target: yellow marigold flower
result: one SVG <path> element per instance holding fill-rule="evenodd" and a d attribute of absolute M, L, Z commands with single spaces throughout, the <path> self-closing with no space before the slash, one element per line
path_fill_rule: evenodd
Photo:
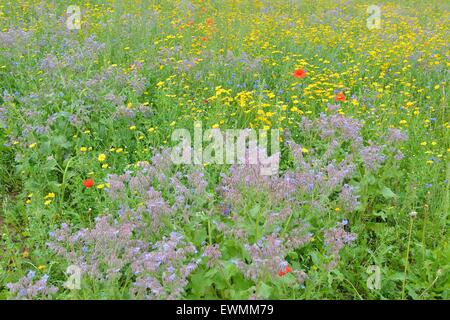
<path fill-rule="evenodd" d="M 211 128 L 219 128 L 219 124 L 215 124 L 211 126 L 213 127 Z"/>
<path fill-rule="evenodd" d="M 86 152 L 87 150 L 87 148 L 85 147 L 81 147 L 80 150 L 80 152 Z"/>
<path fill-rule="evenodd" d="M 33 143 L 29 145 L 30 150 L 31 149 L 36 147 L 38 145 L 35 143 Z"/>
<path fill-rule="evenodd" d="M 44 203 L 45 206 L 47 206 L 52 203 L 52 200 L 46 200 Z"/>
<path fill-rule="evenodd" d="M 102 155 L 101 153 L 98 157 L 98 161 L 101 162 L 105 161 L 106 159 L 106 155 L 102 153 Z"/>
<path fill-rule="evenodd" d="M 134 130 L 136 130 L 136 126 L 134 125 L 132 126 L 130 126 L 129 129 L 133 131 Z"/>
<path fill-rule="evenodd" d="M 341 209 L 338 207 L 337 206 L 334 210 L 337 212 L 339 212 Z"/>
<path fill-rule="evenodd" d="M 104 169 L 106 169 L 110 166 L 106 163 L 102 165 L 103 170 Z"/>
<path fill-rule="evenodd" d="M 97 189 L 103 189 L 105 186 L 105 184 L 99 184 L 98 186 L 97 184 Z"/>
<path fill-rule="evenodd" d="M 52 191 L 51 193 L 49 193 L 43 198 L 46 199 L 51 199 L 55 198 L 55 195 Z"/>

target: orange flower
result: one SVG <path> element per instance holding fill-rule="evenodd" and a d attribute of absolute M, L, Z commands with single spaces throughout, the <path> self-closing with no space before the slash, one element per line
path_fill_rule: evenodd
<path fill-rule="evenodd" d="M 298 69 L 294 71 L 293 76 L 297 78 L 301 78 L 302 79 L 306 77 L 306 73 L 305 70 L 302 69 Z"/>
<path fill-rule="evenodd" d="M 341 92 L 340 92 L 335 96 L 335 100 L 338 101 L 346 101 L 346 96 Z"/>

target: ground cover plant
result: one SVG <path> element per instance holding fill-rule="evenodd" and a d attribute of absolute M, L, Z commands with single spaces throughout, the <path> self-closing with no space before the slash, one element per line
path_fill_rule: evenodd
<path fill-rule="evenodd" d="M 249 0 L 121 0 L 54 1 L 48 0 L 1 0 L 0 11 L 0 299 L 449 299 L 450 248 L 448 243 L 450 124 L 448 103 L 450 4 L 439 0 L 413 1 Z M 280 153 L 260 145 L 247 148 L 237 163 L 174 163 L 172 154 L 180 145 L 172 137 L 179 128 L 195 135 L 199 123 L 207 136 L 228 129 L 257 130 L 262 136 L 276 130 Z M 279 156 L 276 173 L 261 175 L 263 163 L 250 161 L 251 154 Z"/>

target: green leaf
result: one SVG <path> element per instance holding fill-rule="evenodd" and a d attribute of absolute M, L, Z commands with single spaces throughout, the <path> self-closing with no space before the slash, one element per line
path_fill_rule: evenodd
<path fill-rule="evenodd" d="M 258 214 L 260 209 L 260 205 L 256 205 L 256 206 L 252 208 L 249 212 L 249 214 L 252 218 L 256 218 Z"/>
<path fill-rule="evenodd" d="M 206 293 L 207 289 L 211 286 L 213 282 L 211 279 L 207 278 L 201 273 L 198 273 L 191 276 L 191 284 L 192 290 L 195 295 L 200 297 Z"/>
<path fill-rule="evenodd" d="M 273 289 L 268 285 L 264 283 L 261 283 L 258 287 L 256 293 L 258 297 L 258 298 L 269 299 L 269 298 L 271 294 Z"/>
<path fill-rule="evenodd" d="M 381 193 L 384 197 L 384 198 L 389 199 L 393 198 L 397 196 L 391 189 L 387 187 L 383 187 L 383 190 L 382 188 Z"/>

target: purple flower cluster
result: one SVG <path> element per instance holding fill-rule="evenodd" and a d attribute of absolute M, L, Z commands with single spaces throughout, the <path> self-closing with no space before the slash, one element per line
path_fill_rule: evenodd
<path fill-rule="evenodd" d="M 131 269 L 136 276 L 136 280 L 133 285 L 131 292 L 135 298 L 156 299 L 166 299 L 171 300 L 180 298 L 188 282 L 187 277 L 197 268 L 199 261 L 189 257 L 197 253 L 196 248 L 191 244 L 186 242 L 180 233 L 172 232 L 168 238 L 164 237 L 152 246 L 153 251 L 143 253 L 131 262 Z"/>
<path fill-rule="evenodd" d="M 118 220 L 114 219 L 111 215 L 105 215 L 96 218 L 95 225 L 92 229 L 82 229 L 78 231 L 74 231 L 66 224 L 62 224 L 61 228 L 50 233 L 51 241 L 47 244 L 49 248 L 59 256 L 63 257 L 70 264 L 76 265 L 81 268 L 82 273 L 87 275 L 92 278 L 100 280 L 110 280 L 119 276 L 122 269 L 143 250 L 145 250 L 145 245 L 142 241 L 133 239 L 133 233 L 136 229 L 136 225 L 128 215 L 124 215 Z"/>
<path fill-rule="evenodd" d="M 213 267 L 217 260 L 221 258 L 222 254 L 221 253 L 220 248 L 218 244 L 212 244 L 214 245 L 209 245 L 204 248 L 203 255 L 205 257 L 208 259 L 207 264 L 207 265 L 209 268 Z"/>
<path fill-rule="evenodd" d="M 146 224 L 137 213 L 127 212 L 115 220 L 110 214 L 96 218 L 96 225 L 91 229 L 84 229 L 74 232 L 65 223 L 58 229 L 50 234 L 53 241 L 48 243 L 48 247 L 58 255 L 64 258 L 69 263 L 80 267 L 83 275 L 95 280 L 105 282 L 114 280 L 129 272 L 133 273 L 134 282 L 130 289 L 132 296 L 136 298 L 155 299 L 174 299 L 179 298 L 188 282 L 187 279 L 191 272 L 196 269 L 199 262 L 193 258 L 198 252 L 192 244 L 185 241 L 183 236 L 175 232 L 152 244 L 148 235 L 144 232 Z"/>
<path fill-rule="evenodd" d="M 176 172 L 172 166 L 170 149 L 164 149 L 157 153 L 152 157 L 151 162 L 139 162 L 133 172 L 127 171 L 121 175 L 109 175 L 109 181 L 110 187 L 108 190 L 109 195 L 112 199 L 121 202 L 122 206 L 127 207 L 129 198 L 138 199 L 140 203 L 140 207 L 136 209 L 139 214 L 150 216 L 155 231 L 160 228 L 162 219 L 171 215 L 177 211 L 181 211 L 186 213 L 193 204 L 198 205 L 208 201 L 211 197 L 207 190 L 208 184 L 203 170 L 195 167 L 187 168 L 185 173 L 180 171 Z M 168 195 L 165 199 L 163 193 Z"/>
<path fill-rule="evenodd" d="M 380 146 L 374 145 L 374 144 L 370 142 L 370 145 L 361 149 L 360 154 L 362 159 L 363 159 L 365 167 L 370 170 L 374 170 L 378 169 L 385 159 L 385 155 L 381 154 L 382 147 Z"/>
<path fill-rule="evenodd" d="M 333 114 L 329 116 L 323 113 L 318 117 L 320 118 L 312 123 L 304 117 L 302 121 L 306 121 L 310 124 L 305 128 L 312 129 L 311 125 L 318 129 L 319 134 L 322 139 L 331 138 L 343 140 L 347 140 L 352 141 L 353 145 L 356 147 L 362 143 L 362 139 L 361 134 L 362 125 L 359 121 L 352 118 L 349 118 L 339 114 Z M 303 128 L 303 124 L 301 122 L 300 127 Z"/>
<path fill-rule="evenodd" d="M 284 272 L 289 265 L 285 258 L 290 248 L 286 244 L 284 240 L 274 233 L 258 241 L 254 244 L 245 244 L 245 248 L 250 256 L 251 263 L 247 263 L 241 260 L 236 260 L 235 262 L 238 268 L 243 272 L 245 277 L 254 281 L 262 280 L 262 281 L 279 276 L 280 272 Z M 303 270 L 293 270 L 292 272 L 296 278 L 299 285 L 303 284 L 307 276 Z"/>
<path fill-rule="evenodd" d="M 344 220 L 341 222 L 339 222 L 335 228 L 332 228 L 324 232 L 324 243 L 327 248 L 328 254 L 332 256 L 331 262 L 327 265 L 327 269 L 330 270 L 336 266 L 340 259 L 339 253 L 346 245 L 351 243 L 356 240 L 357 237 L 356 234 L 347 232 L 344 228 L 348 223 L 348 221 Z"/>
<path fill-rule="evenodd" d="M 59 290 L 56 287 L 47 285 L 48 275 L 45 275 L 40 279 L 34 282 L 35 275 L 35 271 L 29 271 L 28 274 L 15 283 L 9 283 L 5 285 L 9 290 L 12 295 L 12 299 L 23 300 L 40 299 L 51 299 L 51 296 Z"/>
<path fill-rule="evenodd" d="M 25 41 L 25 43 L 32 37 L 33 33 L 32 31 L 25 31 L 21 29 L 16 28 L 12 28 L 8 30 L 3 32 L 0 32 L 0 46 L 3 47 L 14 47 L 12 46 L 21 47 Z"/>
<path fill-rule="evenodd" d="M 353 211 L 357 208 L 359 204 L 358 200 L 359 196 L 355 194 L 355 192 L 354 187 L 351 186 L 347 184 L 345 184 L 342 188 L 340 193 L 339 196 L 339 201 L 341 202 L 344 209 L 349 212 Z"/>

